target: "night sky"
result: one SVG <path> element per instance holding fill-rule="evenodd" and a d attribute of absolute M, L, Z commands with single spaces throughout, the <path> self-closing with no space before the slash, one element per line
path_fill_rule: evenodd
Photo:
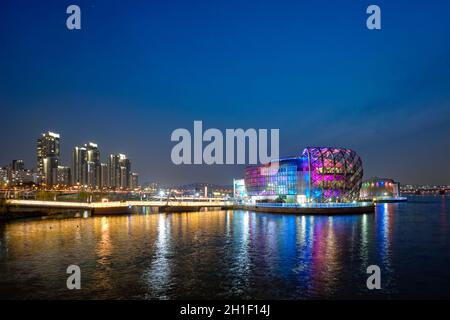
<path fill-rule="evenodd" d="M 170 133 L 177 128 L 192 128 L 194 120 L 202 120 L 205 128 L 280 128 L 280 155 L 298 155 L 308 145 L 350 147 L 359 153 L 363 160 L 366 178 L 376 175 L 396 179 L 403 183 L 450 184 L 450 1 L 421 1 L 341 0 L 295 1 L 196 0 L 170 1 L 35 1 L 1 0 L 0 5 L 0 165 L 6 165 L 13 159 L 24 159 L 28 168 L 35 165 L 35 142 L 41 132 L 52 130 L 62 134 L 62 163 L 69 166 L 72 147 L 91 141 L 98 143 L 105 163 L 107 154 L 122 152 L 130 157 L 142 183 L 155 181 L 170 185 L 197 182 L 231 184 L 232 178 L 243 176 L 243 167 L 235 165 L 173 165 L 169 156 L 174 143 L 170 141 Z M 82 14 L 82 30 L 70 32 L 66 27 L 66 7 L 71 4 L 80 5 Z M 371 4 L 380 5 L 382 12 L 382 31 L 366 29 L 366 7 Z"/>

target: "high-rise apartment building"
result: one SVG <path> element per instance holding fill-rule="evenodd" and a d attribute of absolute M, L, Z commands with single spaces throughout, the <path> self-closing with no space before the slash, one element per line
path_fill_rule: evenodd
<path fill-rule="evenodd" d="M 50 186 L 57 183 L 57 170 L 59 163 L 59 157 L 53 156 L 51 157 L 47 157 L 43 159 L 43 175 L 44 181 L 47 186 Z"/>
<path fill-rule="evenodd" d="M 110 187 L 114 188 L 118 185 L 116 177 L 118 173 L 117 172 L 117 171 L 119 167 L 119 160 L 118 155 L 116 155 L 110 154 L 109 158 L 108 159 L 109 182 Z"/>
<path fill-rule="evenodd" d="M 131 173 L 130 182 L 130 187 L 131 189 L 135 189 L 139 187 L 138 176 L 138 174 L 134 172 Z"/>
<path fill-rule="evenodd" d="M 56 133 L 48 131 L 48 132 L 42 134 L 42 136 L 37 139 L 37 172 L 43 175 L 44 181 L 47 185 L 53 185 L 56 181 L 56 173 L 59 161 L 60 153 L 60 135 Z"/>
<path fill-rule="evenodd" d="M 99 168 L 100 168 L 97 172 L 97 181 L 99 181 L 99 187 L 102 188 L 106 188 L 110 186 L 109 171 L 108 165 L 104 163 L 101 163 Z"/>
<path fill-rule="evenodd" d="M 11 165 L 7 168 L 8 174 L 8 181 L 10 185 L 30 184 L 35 182 L 35 173 L 34 173 L 30 170 L 26 170 L 25 167 L 24 162 L 25 161 L 16 159 L 17 160 L 12 160 Z"/>
<path fill-rule="evenodd" d="M 100 181 L 100 175 L 99 171 L 101 170 L 100 165 L 100 152 L 97 144 L 90 142 L 81 147 L 78 146 L 74 148 L 72 155 L 72 185 L 80 185 L 92 187 L 99 187 L 101 182 Z"/>
<path fill-rule="evenodd" d="M 12 160 L 11 166 L 11 170 L 16 171 L 20 171 L 25 170 L 24 161 L 22 160 Z"/>
<path fill-rule="evenodd" d="M 57 171 L 56 180 L 57 184 L 67 186 L 70 184 L 71 180 L 71 170 L 69 167 L 65 166 L 58 166 Z"/>
<path fill-rule="evenodd" d="M 123 154 L 119 154 L 115 155 L 111 154 L 108 161 L 109 171 L 110 186 L 114 188 L 121 188 L 123 189 L 130 188 L 131 184 L 131 161 Z"/>
<path fill-rule="evenodd" d="M 97 180 L 98 176 L 98 172 L 100 169 L 100 152 L 97 144 L 90 142 L 85 145 L 86 151 L 86 184 L 91 187 L 99 187 L 101 182 Z"/>
<path fill-rule="evenodd" d="M 121 170 L 125 173 L 122 175 L 121 173 L 121 181 L 120 179 L 121 188 L 125 188 L 123 189 L 130 188 L 131 186 L 131 160 L 126 158 L 121 162 Z"/>
<path fill-rule="evenodd" d="M 85 173 L 86 171 L 85 166 L 87 155 L 87 151 L 85 147 L 78 147 L 78 146 L 73 149 L 72 156 L 72 175 L 71 184 L 74 185 L 84 185 L 86 184 Z"/>
<path fill-rule="evenodd" d="M 101 163 L 100 152 L 98 145 L 92 142 L 74 148 L 72 152 L 72 162 L 70 168 L 63 166 L 60 162 L 60 135 L 50 131 L 42 134 L 37 140 L 37 171 L 31 175 L 34 182 L 39 183 L 44 183 L 49 186 L 56 185 L 67 185 L 80 186 L 92 188 L 110 188 L 125 189 L 136 188 L 138 185 L 138 175 L 131 172 L 131 162 L 125 154 L 111 154 L 108 159 L 107 163 Z M 20 172 L 24 171 L 24 165 L 22 160 L 13 160 L 10 171 L 14 171 Z M 19 180 L 27 181 L 29 178 Z"/>

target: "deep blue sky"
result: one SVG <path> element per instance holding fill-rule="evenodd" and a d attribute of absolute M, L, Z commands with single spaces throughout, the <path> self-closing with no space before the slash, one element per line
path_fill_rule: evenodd
<path fill-rule="evenodd" d="M 36 1 L 2 0 L 0 4 L 0 105 L 1 115 L 0 166 L 15 158 L 24 158 L 28 167 L 35 163 L 35 140 L 42 131 L 55 130 L 62 135 L 62 160 L 68 166 L 72 147 L 92 140 L 100 144 L 103 160 L 110 152 L 124 152 L 132 159 L 134 169 L 141 174 L 141 182 L 152 181 L 175 184 L 199 181 L 231 185 L 231 177 L 242 175 L 243 166 L 174 166 L 170 160 L 170 133 L 178 127 L 191 128 L 194 120 L 202 120 L 206 128 L 280 128 L 281 155 L 298 154 L 306 145 L 345 146 L 355 149 L 363 158 L 366 178 L 375 175 L 395 178 L 404 183 L 425 183 L 450 184 L 450 1 L 363 1 L 359 0 L 279 1 L 206 0 L 202 1 Z M 68 31 L 65 26 L 68 4 L 79 4 L 82 12 L 82 31 Z M 369 31 L 365 25 L 368 4 L 378 4 L 382 11 L 382 31 Z"/>

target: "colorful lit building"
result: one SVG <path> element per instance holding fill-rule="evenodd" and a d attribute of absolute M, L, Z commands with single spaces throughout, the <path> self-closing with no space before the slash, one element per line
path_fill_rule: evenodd
<path fill-rule="evenodd" d="M 400 184 L 391 179 L 374 177 L 363 182 L 361 187 L 360 196 L 362 199 L 379 200 L 388 200 L 403 199 L 400 195 Z"/>
<path fill-rule="evenodd" d="M 247 194 L 245 186 L 245 180 L 243 179 L 234 179 L 233 182 L 233 197 L 236 199 L 243 199 L 247 198 Z"/>
<path fill-rule="evenodd" d="M 263 202 L 267 201 L 295 203 L 318 202 L 348 202 L 358 200 L 363 174 L 362 160 L 353 150 L 342 148 L 320 147 L 307 147 L 300 156 L 280 159 L 264 165 L 247 167 L 245 171 L 245 189 L 252 202 Z"/>

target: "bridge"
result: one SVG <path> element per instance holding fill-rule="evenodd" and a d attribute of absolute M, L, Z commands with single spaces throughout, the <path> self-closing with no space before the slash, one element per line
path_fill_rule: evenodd
<path fill-rule="evenodd" d="M 87 210 L 94 214 L 104 214 L 125 213 L 129 212 L 132 208 L 141 207 L 148 207 L 155 208 L 160 212 L 174 212 L 197 211 L 203 208 L 218 208 L 227 209 L 232 208 L 233 203 L 224 199 L 210 198 L 201 198 L 199 199 L 176 199 L 162 200 L 138 201 L 140 200 L 130 201 L 92 202 L 91 203 L 85 202 L 53 201 L 30 200 L 14 199 L 9 199 L 5 200 L 3 205 L 7 211 L 25 209 L 38 209 L 36 210 L 57 209 Z"/>
<path fill-rule="evenodd" d="M 450 188 L 446 187 L 438 187 L 436 188 L 423 188 L 407 189 L 403 190 L 402 188 L 401 192 L 402 194 L 415 195 L 450 195 Z"/>
<path fill-rule="evenodd" d="M 187 212 L 198 211 L 202 208 L 235 209 L 248 210 L 258 212 L 303 214 L 314 215 L 359 214 L 375 212 L 375 206 L 373 202 L 341 203 L 308 203 L 304 204 L 276 203 L 236 204 L 225 199 L 209 198 L 192 198 L 190 199 L 140 200 L 118 201 L 92 202 L 50 201 L 33 200 L 11 199 L 3 200 L 2 206 L 4 215 L 0 215 L 0 218 L 19 217 L 25 217 L 35 215 L 49 215 L 60 213 L 62 209 L 73 210 L 85 210 L 90 211 L 92 215 L 99 214 L 120 214 L 131 213 L 133 208 L 144 207 L 155 209 L 155 212 Z"/>

